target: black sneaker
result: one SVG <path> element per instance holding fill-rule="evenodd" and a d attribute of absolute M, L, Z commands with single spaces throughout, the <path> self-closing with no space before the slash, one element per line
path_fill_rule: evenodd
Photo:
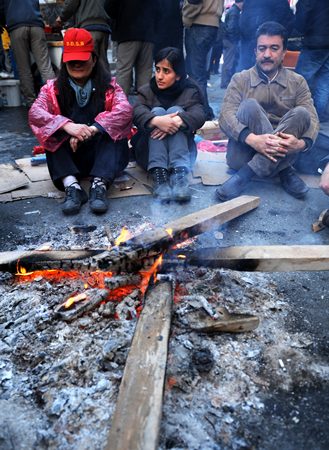
<path fill-rule="evenodd" d="M 183 167 L 176 167 L 171 170 L 170 179 L 170 183 L 172 190 L 172 199 L 178 202 L 187 202 L 191 200 L 191 191 L 189 185 L 188 174 L 189 172 L 187 168 Z"/>
<path fill-rule="evenodd" d="M 72 215 L 77 214 L 80 210 L 82 204 L 87 203 L 88 197 L 86 193 L 83 189 L 79 189 L 71 185 L 65 189 L 65 198 L 62 204 L 62 210 L 64 214 L 68 215 Z"/>
<path fill-rule="evenodd" d="M 227 201 L 239 196 L 248 184 L 250 180 L 241 178 L 238 174 L 234 174 L 234 175 L 219 187 L 215 191 L 217 198 L 222 201 Z"/>
<path fill-rule="evenodd" d="M 309 191 L 309 187 L 297 175 L 292 167 L 288 167 L 287 169 L 282 170 L 279 174 L 280 179 L 282 187 L 288 193 L 298 199 L 303 198 L 308 191 Z"/>
<path fill-rule="evenodd" d="M 97 214 L 105 213 L 107 211 L 108 207 L 107 196 L 107 192 L 106 188 L 96 184 L 96 185 L 91 187 L 90 189 L 89 196 L 89 203 L 91 211 Z"/>

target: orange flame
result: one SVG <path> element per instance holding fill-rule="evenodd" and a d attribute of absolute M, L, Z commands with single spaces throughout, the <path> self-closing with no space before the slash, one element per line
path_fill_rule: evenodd
<path fill-rule="evenodd" d="M 142 280 L 140 288 L 142 295 L 144 295 L 147 288 L 150 280 L 153 275 L 155 280 L 158 267 L 162 264 L 163 257 L 164 256 L 160 255 L 148 271 L 141 271 L 142 276 Z"/>
<path fill-rule="evenodd" d="M 128 240 L 132 237 L 132 235 L 129 230 L 125 227 L 123 227 L 121 231 L 119 236 L 118 237 L 115 241 L 115 244 L 116 246 L 122 244 L 120 243 L 125 242 Z"/>
<path fill-rule="evenodd" d="M 165 230 L 170 237 L 173 238 L 173 229 L 171 228 L 167 228 L 169 229 L 165 229 Z"/>

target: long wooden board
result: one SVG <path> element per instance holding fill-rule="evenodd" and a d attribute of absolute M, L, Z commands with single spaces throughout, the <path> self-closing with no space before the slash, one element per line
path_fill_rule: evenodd
<path fill-rule="evenodd" d="M 279 272 L 296 271 L 324 271 L 329 270 L 329 245 L 274 245 L 272 246 L 243 246 L 220 248 L 205 248 L 187 256 L 186 263 L 193 265 L 202 265 L 210 267 L 229 268 L 234 270 L 249 271 Z"/>
<path fill-rule="evenodd" d="M 138 270 L 138 262 L 147 257 L 161 253 L 174 244 L 211 229 L 216 229 L 222 224 L 256 208 L 260 202 L 259 197 L 247 196 L 241 196 L 229 201 L 214 205 L 183 217 L 152 230 L 146 231 L 123 243 L 106 251 L 102 250 L 54 251 L 27 251 L 20 254 L 16 252 L 6 252 L 0 255 L 0 271 L 14 271 L 18 261 L 27 268 L 54 268 L 58 261 L 57 268 L 66 267 L 71 263 L 73 269 L 98 269 L 119 271 Z M 79 266 L 81 259 L 89 259 L 89 263 L 85 261 Z"/>
<path fill-rule="evenodd" d="M 172 296 L 172 284 L 166 280 L 158 283 L 147 296 L 145 304 L 137 324 L 120 387 L 119 395 L 109 434 L 106 450 L 153 450 L 157 448 L 162 411 L 162 402 L 171 318 Z"/>

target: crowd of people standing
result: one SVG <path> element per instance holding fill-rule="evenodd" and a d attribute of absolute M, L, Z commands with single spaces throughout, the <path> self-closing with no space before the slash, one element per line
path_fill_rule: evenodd
<path fill-rule="evenodd" d="M 64 213 L 77 213 L 87 198 L 78 185 L 82 174 L 92 177 L 90 196 L 92 212 L 104 212 L 107 208 L 105 192 L 124 163 L 114 157 L 106 172 L 96 169 L 93 158 L 81 162 L 78 157 L 80 148 L 95 148 L 96 141 L 116 149 L 116 132 L 103 117 L 117 117 L 121 109 L 108 102 L 108 98 L 120 98 L 120 103 L 128 113 L 124 121 L 126 131 L 120 137 L 122 148 L 126 148 L 129 124 L 132 120 L 147 142 L 147 153 L 139 156 L 145 169 L 153 174 L 155 195 L 167 201 L 171 199 L 186 201 L 190 199 L 186 181 L 193 165 L 193 134 L 204 122 L 216 118 L 207 97 L 207 81 L 210 73 L 219 73 L 221 57 L 221 88 L 227 89 L 220 124 L 230 138 L 228 155 L 231 167 L 242 170 L 236 185 L 229 184 L 216 195 L 221 200 L 235 196 L 253 175 L 263 172 L 247 161 L 237 164 L 237 154 L 232 149 L 246 147 L 252 158 L 257 151 L 270 161 L 284 157 L 285 162 L 296 159 L 286 157 L 290 150 L 296 153 L 310 149 L 317 135 L 317 113 L 321 122 L 329 118 L 329 5 L 327 0 L 299 0 L 293 9 L 288 0 L 236 0 L 229 2 L 222 0 L 105 0 L 64 0 L 61 12 L 53 25 L 63 29 L 68 23 L 75 32 L 73 40 L 70 29 L 65 34 L 62 66 L 57 74 L 50 61 L 39 0 L 0 0 L 0 24 L 8 30 L 22 90 L 26 104 L 31 109 L 30 116 L 32 128 L 46 149 L 48 165 L 55 185 L 66 192 Z M 282 68 L 285 54 L 289 48 L 288 37 L 293 35 L 301 38 L 300 56 L 293 76 Z M 307 191 L 296 179 L 288 164 L 282 164 L 287 191 L 302 197 Z M 43 101 L 48 95 L 59 96 L 52 109 L 46 111 L 58 125 L 48 137 L 41 130 L 50 130 L 42 117 L 45 113 Z M 109 39 L 117 44 L 116 78 L 111 78 L 107 55 Z M 30 68 L 30 53 L 32 53 L 45 86 L 38 95 Z M 67 156 L 72 150 L 71 172 L 56 169 L 61 165 L 53 152 L 59 155 L 57 143 Z M 250 107 L 256 115 L 262 110 L 267 118 L 261 131 L 249 122 Z M 249 136 L 281 133 L 280 139 L 273 144 L 259 144 Z M 274 97 L 268 105 L 263 98 L 258 98 L 253 82 L 261 86 L 265 84 Z M 297 132 L 289 117 L 289 127 L 283 116 L 292 111 L 295 120 L 304 122 Z M 280 106 L 277 97 L 286 93 L 275 86 L 285 84 L 291 97 L 282 97 Z M 160 150 L 167 153 L 166 161 L 154 157 Z M 271 175 L 282 172 L 272 168 L 266 172 Z M 267 148 L 281 147 L 271 155 Z M 273 107 L 276 103 L 278 108 L 273 122 Z M 245 101 L 256 97 L 257 105 Z M 237 119 L 236 128 L 230 135 L 230 129 Z M 297 106 L 306 108 L 307 114 L 299 109 L 294 111 Z M 183 154 L 183 158 L 177 156 L 177 148 Z M 98 83 L 103 87 L 98 97 Z M 85 72 L 84 78 L 76 75 L 80 72 Z M 276 24 L 261 28 L 264 23 Z M 69 57 L 70 49 L 76 60 Z M 288 139 L 291 134 L 298 140 Z M 138 94 L 132 100 L 131 93 Z M 237 103 L 232 107 L 233 97 Z M 267 68 L 272 63 L 273 71 Z"/>

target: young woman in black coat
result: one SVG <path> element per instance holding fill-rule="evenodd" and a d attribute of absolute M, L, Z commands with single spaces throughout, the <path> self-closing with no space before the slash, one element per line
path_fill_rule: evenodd
<path fill-rule="evenodd" d="M 189 201 L 191 197 L 188 178 L 197 154 L 194 139 L 194 132 L 204 124 L 206 117 L 202 94 L 197 84 L 186 76 L 184 59 L 181 51 L 174 47 L 166 47 L 158 52 L 155 59 L 155 75 L 148 84 L 143 86 L 138 92 L 138 99 L 134 109 L 133 121 L 139 130 L 132 140 L 137 163 L 150 173 L 153 180 L 153 195 L 164 203 L 173 200 L 180 202 Z"/>

